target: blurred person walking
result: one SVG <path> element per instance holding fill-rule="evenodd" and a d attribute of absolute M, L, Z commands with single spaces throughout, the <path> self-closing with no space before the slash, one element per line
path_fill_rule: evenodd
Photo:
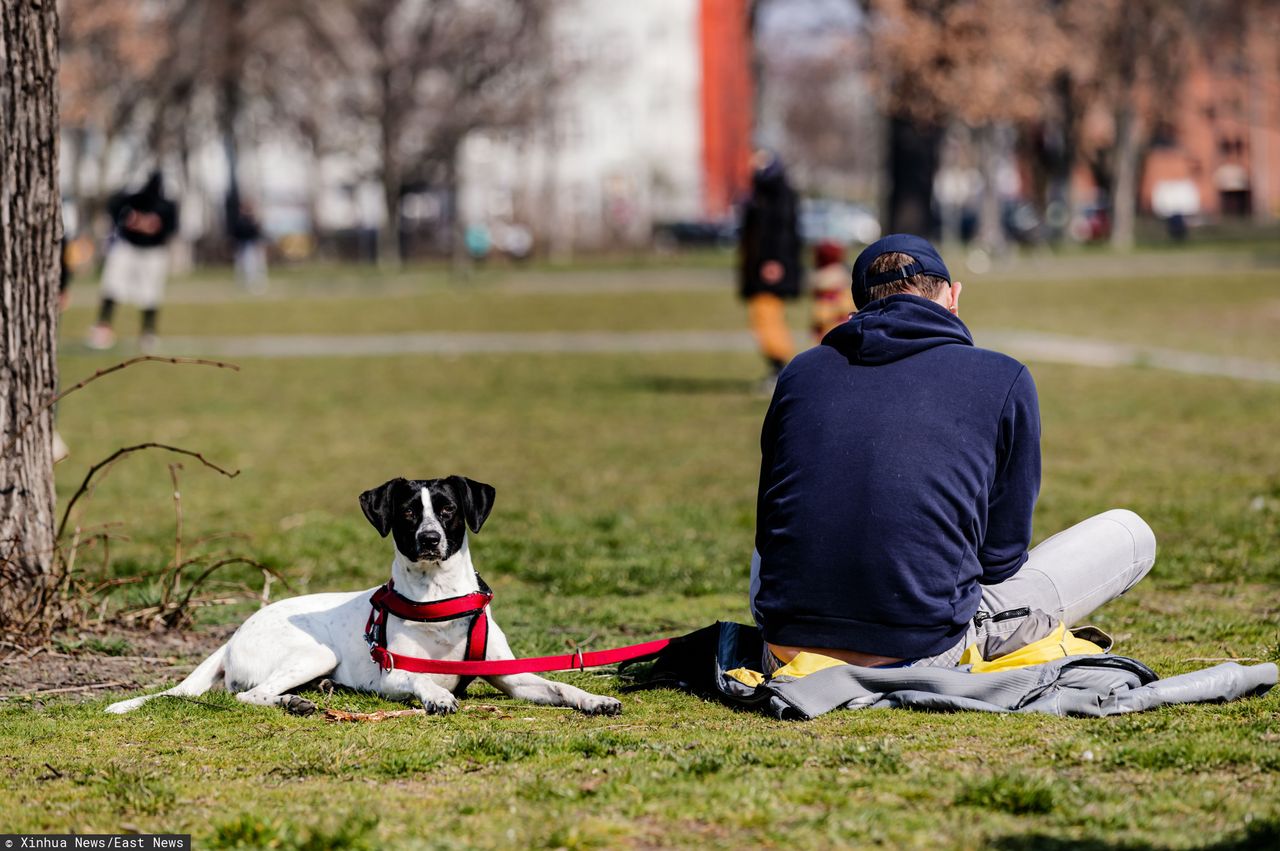
<path fill-rule="evenodd" d="M 750 325 L 770 369 L 763 389 L 770 394 L 778 374 L 795 354 L 795 344 L 785 318 L 785 302 L 797 298 L 801 289 L 801 242 L 798 225 L 798 199 L 786 176 L 783 164 L 774 152 L 759 149 L 753 156 L 752 193 L 746 205 L 742 222 L 740 248 L 740 295 L 746 302 Z"/>
<path fill-rule="evenodd" d="M 59 253 L 60 273 L 58 296 L 58 310 L 59 320 L 68 305 L 70 300 L 69 287 L 71 280 L 70 244 L 64 234 L 61 241 Z M 57 409 L 56 403 L 53 410 L 55 425 L 52 436 L 52 460 L 55 465 L 70 456 L 70 450 L 56 427 Z"/>
<path fill-rule="evenodd" d="M 829 331 L 845 322 L 856 309 L 853 300 L 851 286 L 851 272 L 845 261 L 845 247 L 831 240 L 824 240 L 815 246 L 814 273 L 812 283 L 813 305 L 811 317 L 811 329 L 814 343 L 820 343 Z"/>
<path fill-rule="evenodd" d="M 141 310 L 142 317 L 139 347 L 145 351 L 155 347 L 158 311 L 163 298 L 169 262 L 167 244 L 177 230 L 178 214 L 176 205 L 164 196 L 162 172 L 156 170 L 151 173 L 142 189 L 132 194 L 118 193 L 109 200 L 108 209 L 114 227 L 113 238 L 107 254 L 101 281 L 101 301 L 97 323 L 91 328 L 87 344 L 90 348 L 105 350 L 114 346 L 116 338 L 112 325 L 116 303 L 136 304 Z"/>
<path fill-rule="evenodd" d="M 256 295 L 266 293 L 268 275 L 266 246 L 263 239 L 263 231 L 254 207 L 248 201 L 237 204 L 231 225 L 231 233 L 235 246 L 235 265 L 238 282 L 249 292 Z"/>

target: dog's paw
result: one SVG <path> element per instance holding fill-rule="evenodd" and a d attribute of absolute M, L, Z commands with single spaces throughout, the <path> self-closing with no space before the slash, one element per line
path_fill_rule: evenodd
<path fill-rule="evenodd" d="M 451 695 L 446 699 L 428 700 L 422 700 L 423 707 L 428 715 L 445 715 L 457 713 L 459 709 L 459 704 L 456 698 Z"/>
<path fill-rule="evenodd" d="M 315 703 L 310 700 L 293 695 L 289 695 L 287 699 L 282 702 L 283 708 L 291 714 L 304 717 L 309 716 L 317 711 L 317 707 Z"/>
<path fill-rule="evenodd" d="M 579 708 L 586 715 L 606 715 L 610 716 L 621 714 L 622 710 L 621 702 L 611 697 L 591 695 L 588 699 L 584 700 Z"/>

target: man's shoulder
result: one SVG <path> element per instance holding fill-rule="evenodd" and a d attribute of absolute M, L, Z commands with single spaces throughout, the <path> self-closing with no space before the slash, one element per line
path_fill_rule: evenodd
<path fill-rule="evenodd" d="M 954 344 L 936 347 L 923 353 L 933 358 L 952 363 L 971 374 L 975 372 L 993 377 L 1004 377 L 1011 382 L 1026 368 L 1025 364 L 1013 357 L 1004 353 L 971 345 Z M 795 356 L 781 374 L 780 379 L 818 372 L 824 372 L 834 368 L 853 365 L 848 358 L 833 346 L 824 343 L 812 347 Z M 888 364 L 857 364 L 858 368 L 873 369 Z"/>
<path fill-rule="evenodd" d="M 1011 379 L 1027 367 L 1022 362 L 1011 356 L 995 350 L 972 346 L 954 347 L 966 353 L 960 356 L 967 358 L 986 369 L 1009 374 Z"/>

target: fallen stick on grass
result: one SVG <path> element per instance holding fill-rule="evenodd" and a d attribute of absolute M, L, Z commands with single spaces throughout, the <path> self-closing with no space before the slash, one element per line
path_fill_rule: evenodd
<path fill-rule="evenodd" d="M 378 722 L 389 719 L 427 715 L 426 711 L 420 708 L 399 710 L 384 710 L 367 713 L 352 712 L 336 709 L 325 709 L 323 713 L 325 720 L 330 723 L 347 722 Z M 490 704 L 466 704 L 461 707 L 461 711 L 495 713 L 508 717 L 514 717 L 506 713 L 503 707 Z"/>
<path fill-rule="evenodd" d="M 334 709 L 325 709 L 324 714 L 325 721 L 330 723 L 341 722 L 378 722 L 392 718 L 426 715 L 426 711 L 422 709 L 410 709 L 390 711 L 386 710 L 369 713 L 360 713 Z"/>
<path fill-rule="evenodd" d="M 110 681 L 78 686 L 64 687 L 31 691 L 22 693 L 25 696 L 38 696 L 111 688 L 127 686 L 129 683 L 121 681 Z"/>
<path fill-rule="evenodd" d="M 1190 662 L 1206 663 L 1221 662 L 1251 662 L 1255 663 L 1265 661 L 1261 658 L 1257 657 L 1192 657 L 1184 660 Z"/>

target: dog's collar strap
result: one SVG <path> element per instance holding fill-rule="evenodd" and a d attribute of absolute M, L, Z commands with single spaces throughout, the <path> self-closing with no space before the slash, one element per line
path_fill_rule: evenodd
<path fill-rule="evenodd" d="M 371 656 L 384 672 L 403 665 L 399 660 L 415 658 L 392 653 L 387 647 L 387 616 L 393 615 L 404 620 L 419 622 L 439 622 L 471 617 L 464 660 L 468 662 L 483 661 L 487 654 L 487 642 L 489 629 L 487 608 L 494 594 L 481 577 L 476 574 L 479 590 L 465 595 L 428 602 L 413 601 L 396 592 L 392 579 L 375 591 L 370 599 L 371 611 L 365 628 L 365 638 L 370 647 Z M 459 689 L 465 689 L 468 678 L 459 683 Z"/>

